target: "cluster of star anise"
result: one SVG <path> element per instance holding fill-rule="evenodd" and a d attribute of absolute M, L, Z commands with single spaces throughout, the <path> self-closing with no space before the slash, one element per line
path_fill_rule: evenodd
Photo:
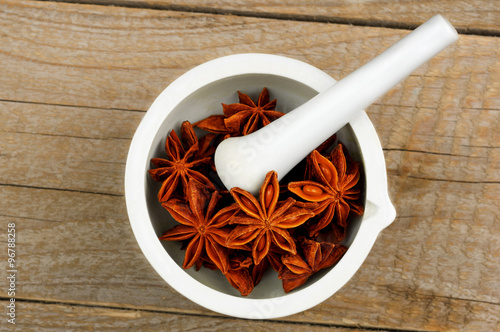
<path fill-rule="evenodd" d="M 269 92 L 264 88 L 255 104 L 249 96 L 239 92 L 239 103 L 223 105 L 223 114 L 211 116 L 193 125 L 186 121 L 181 126 L 181 139 L 173 129 L 166 139 L 165 149 L 168 159 L 156 158 L 151 159 L 154 168 L 148 171 L 153 179 L 162 183 L 157 196 L 161 204 L 179 224 L 164 233 L 159 240 L 182 241 L 185 252 L 183 269 L 204 267 L 220 270 L 231 284 L 244 296 L 248 295 L 259 282 L 270 266 L 277 271 L 286 293 L 304 284 L 311 275 L 322 269 L 332 266 L 340 259 L 347 249 L 341 242 L 345 238 L 350 213 L 362 214 L 359 165 L 350 158 L 343 145 L 333 136 L 314 151 L 279 183 L 276 172 L 271 170 L 267 175 L 257 197 L 240 188 L 233 188 L 228 192 L 217 178 L 213 162 L 213 155 L 217 144 L 227 137 L 244 135 L 254 132 L 284 114 L 275 110 L 276 100 L 269 101 Z M 198 127 L 211 133 L 198 137 L 193 127 Z"/>

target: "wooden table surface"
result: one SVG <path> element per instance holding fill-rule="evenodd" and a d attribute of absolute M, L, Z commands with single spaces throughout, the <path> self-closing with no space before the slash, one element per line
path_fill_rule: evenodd
<path fill-rule="evenodd" d="M 0 274 L 1 330 L 38 331 L 132 330 L 139 331 L 187 330 L 370 331 L 500 331 L 500 2 L 496 0 L 391 1 L 205 0 L 79 0 L 56 1 L 0 0 L 0 242 Z M 382 232 L 363 266 L 342 289 L 320 305 L 299 314 L 275 320 L 251 321 L 223 316 L 196 305 L 169 287 L 150 266 L 135 240 L 126 211 L 123 179 L 127 153 L 134 131 L 156 96 L 177 77 L 197 65 L 220 56 L 253 51 L 283 55 L 310 63 L 338 79 L 352 72 L 437 13 L 445 15 L 460 32 L 459 42 L 446 49 L 366 110 L 381 139 L 387 165 L 390 194 L 399 215 L 393 224 Z M 7 322 L 9 302 L 8 231 L 14 223 L 16 232 L 15 326 Z"/>

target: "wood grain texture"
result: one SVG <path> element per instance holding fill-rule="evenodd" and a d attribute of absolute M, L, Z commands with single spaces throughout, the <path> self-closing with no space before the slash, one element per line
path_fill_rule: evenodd
<path fill-rule="evenodd" d="M 127 150 L 138 122 L 157 94 L 170 82 L 190 68 L 218 56 L 242 52 L 261 52 L 281 54 L 311 63 L 337 78 L 345 76 L 408 33 L 402 30 L 191 13 L 42 2 L 0 0 L 0 188 L 0 227 L 15 221 L 19 237 L 19 296 L 24 330 L 61 330 L 79 320 L 87 329 L 155 328 L 163 324 L 181 324 L 193 318 L 193 328 L 207 325 L 216 329 L 298 329 L 309 324 L 320 330 L 327 326 L 358 331 L 363 329 L 389 329 L 419 331 L 494 331 L 500 329 L 499 241 L 500 237 L 500 97 L 500 39 L 482 36 L 462 36 L 457 44 L 443 52 L 367 109 L 385 150 L 391 196 L 398 212 L 398 219 L 381 234 L 361 269 L 343 289 L 317 307 L 277 322 L 251 322 L 220 317 L 180 296 L 159 277 L 143 256 L 129 226 L 123 195 L 123 177 Z M 5 290 L 5 269 L 0 269 L 0 288 Z M 38 312 L 42 317 L 29 323 Z M 1 250 L 0 261 L 7 260 Z"/>
<path fill-rule="evenodd" d="M 4 184 L 59 189 L 115 195 L 122 195 L 125 162 L 131 138 L 142 117 L 143 112 L 91 109 L 12 102 L 0 102 L 0 129 L 0 147 L 3 151 L 0 155 L 0 183 Z M 370 107 L 369 114 L 378 131 L 386 150 L 386 160 L 390 174 L 448 182 L 498 184 L 500 180 L 498 169 L 500 149 L 492 144 L 498 140 L 498 128 L 500 124 L 500 111 L 464 109 L 451 120 L 439 119 L 435 109 L 385 106 L 379 104 Z M 434 129 L 434 136 L 431 131 L 438 126 L 444 130 Z"/>
<path fill-rule="evenodd" d="M 325 331 L 349 332 L 353 329 L 333 326 L 324 326 L 308 324 L 294 324 L 283 322 L 269 322 L 263 321 L 257 322 L 221 317 L 208 317 L 189 315 L 180 315 L 155 311 L 134 310 L 117 308 L 95 307 L 50 303 L 41 303 L 19 302 L 18 306 L 22 316 L 16 325 L 17 330 L 38 332 L 43 331 L 55 332 L 60 331 L 68 332 L 77 331 L 122 331 L 126 330 L 147 332 L 152 331 L 188 331 L 192 330 L 201 331 L 242 331 L 246 332 L 261 331 L 293 332 L 298 331 L 327 332 Z M 356 329 L 355 332 L 366 332 L 371 331 L 364 329 Z M 1 306 L 8 304 L 4 301 L 0 301 Z"/>
<path fill-rule="evenodd" d="M 63 189 L 117 195 L 123 195 L 123 181 L 126 157 L 132 136 L 144 113 L 132 111 L 84 108 L 13 102 L 0 102 L 0 120 L 3 129 L 0 133 L 0 148 L 3 152 L 0 156 L 0 183 L 49 188 Z"/>
<path fill-rule="evenodd" d="M 0 99 L 104 108 L 146 110 L 158 94 L 170 83 L 187 70 L 208 60 L 229 54 L 251 52 L 273 53 L 292 57 L 310 63 L 338 79 L 343 77 L 371 59 L 409 32 L 402 30 L 227 16 L 98 6 L 89 6 L 53 3 L 4 0 L 0 5 L 1 50 L 0 55 L 1 85 L 5 87 L 0 93 Z M 437 85 L 424 95 L 418 93 L 424 79 L 443 84 L 460 84 L 459 88 L 470 95 L 467 99 L 454 95 L 448 96 L 459 106 L 474 102 L 473 96 L 481 96 L 484 109 L 498 106 L 499 86 L 493 79 L 498 75 L 499 43 L 497 38 L 462 36 L 459 42 L 440 54 L 426 66 L 415 72 L 407 83 L 416 89 L 396 89 L 390 94 L 396 98 L 425 106 L 441 95 Z M 456 80 L 445 82 L 449 74 Z M 404 90 L 410 96 L 401 96 Z"/>
<path fill-rule="evenodd" d="M 439 195 L 437 201 L 450 200 L 454 203 L 464 201 L 478 195 L 474 204 L 483 208 L 469 215 L 468 209 L 457 213 L 452 205 L 435 204 L 439 207 L 422 207 L 422 196 L 430 195 L 442 185 L 436 182 L 430 189 L 425 180 L 412 179 L 406 182 L 408 187 L 394 200 L 401 214 L 394 224 L 382 233 L 368 258 L 353 279 L 341 290 L 322 304 L 301 314 L 285 318 L 286 321 L 383 328 L 404 327 L 411 330 L 459 331 L 464 328 L 472 330 L 493 330 L 499 326 L 498 285 L 497 242 L 500 234 L 495 204 L 500 193 L 493 188 L 484 188 L 479 196 L 474 189 L 456 185 L 463 194 L 456 194 L 457 188 L 443 188 L 453 193 Z M 15 222 L 18 232 L 19 298 L 34 301 L 58 301 L 68 303 L 207 315 L 215 314 L 185 299 L 163 282 L 143 257 L 136 243 L 128 223 L 123 198 L 111 196 L 53 190 L 3 186 L 0 223 L 5 226 L 8 222 Z M 415 213 L 422 209 L 428 211 L 428 215 Z M 20 200 L 31 203 L 19 205 Z"/>
<path fill-rule="evenodd" d="M 398 0 L 394 1 L 378 0 L 369 0 L 355 1 L 345 0 L 309 1 L 287 0 L 258 0 L 244 1 L 222 0 L 217 1 L 203 0 L 56 0 L 58 1 L 78 3 L 109 4 L 125 6 L 170 9 L 186 11 L 198 11 L 249 16 L 277 17 L 287 19 L 333 22 L 391 27 L 416 27 L 437 13 L 446 17 L 460 31 L 464 32 L 499 35 L 500 31 L 500 10 L 497 1 L 479 0 L 470 1 L 462 0 L 457 1 L 449 0 L 442 1 L 424 0 Z"/>

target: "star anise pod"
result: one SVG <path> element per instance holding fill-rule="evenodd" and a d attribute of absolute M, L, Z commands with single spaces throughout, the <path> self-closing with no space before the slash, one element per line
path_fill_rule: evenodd
<path fill-rule="evenodd" d="M 194 126 L 214 134 L 223 136 L 222 139 L 233 136 L 241 136 L 241 133 L 234 131 L 230 128 L 227 127 L 225 123 L 226 115 L 222 114 L 215 114 L 208 117 L 195 123 L 194 122 Z"/>
<path fill-rule="evenodd" d="M 337 135 L 333 134 L 320 145 L 315 149 L 317 151 L 323 155 L 325 156 L 327 155 L 327 151 L 333 144 L 337 139 Z M 312 179 L 313 175 L 312 163 L 311 158 L 312 154 L 310 154 L 305 158 L 306 164 L 305 162 L 304 180 L 308 180 Z"/>
<path fill-rule="evenodd" d="M 276 104 L 276 99 L 270 101 L 268 89 L 263 88 L 256 103 L 247 95 L 238 91 L 239 103 L 229 104 L 222 104 L 224 115 L 213 115 L 196 123 L 195 126 L 213 133 L 229 136 L 238 136 L 247 135 L 265 126 L 285 114 L 275 110 Z"/>
<path fill-rule="evenodd" d="M 337 245 L 327 242 L 317 242 L 306 238 L 300 240 L 300 246 L 304 256 L 297 254 L 293 255 L 289 254 L 282 256 L 282 260 L 284 267 L 279 274 L 279 278 L 282 279 L 283 290 L 287 293 L 305 283 L 311 275 L 322 269 L 329 267 L 336 263 L 343 255 L 347 249 L 345 246 L 338 244 Z"/>
<path fill-rule="evenodd" d="M 246 296 L 251 293 L 255 285 L 252 277 L 250 273 L 250 268 L 253 264 L 252 258 L 241 254 L 238 254 L 229 256 L 229 263 L 227 272 L 224 275 L 231 285 L 239 291 L 242 296 Z M 220 270 L 210 261 L 206 259 L 202 265 L 212 270 Z"/>
<path fill-rule="evenodd" d="M 183 269 L 204 267 L 214 270 L 220 270 L 232 286 L 238 290 L 242 296 L 248 295 L 261 280 L 270 267 L 277 271 L 286 293 L 305 283 L 311 275 L 336 263 L 348 249 L 339 243 L 346 235 L 349 213 L 362 214 L 364 209 L 360 202 L 361 192 L 359 188 L 360 169 L 340 143 L 335 148 L 336 136 L 330 137 L 291 171 L 279 184 L 276 172 L 272 171 L 267 174 L 257 197 L 239 188 L 226 190 L 217 175 L 213 161 L 215 149 L 220 142 L 228 137 L 247 135 L 267 125 L 284 114 L 276 110 L 276 100 L 270 101 L 269 91 L 264 87 L 256 102 L 238 90 L 239 103 L 221 105 L 223 114 L 214 115 L 193 124 L 187 121 L 182 122 L 179 137 L 173 129 L 167 137 L 165 144 L 166 158 L 153 158 L 151 162 L 154 168 L 148 171 L 153 179 L 162 183 L 158 196 L 162 206 L 169 211 L 178 224 L 161 235 L 160 240 L 180 241 L 185 252 Z M 199 137 L 194 127 L 211 132 Z M 296 195 L 302 199 L 297 202 Z"/>
<path fill-rule="evenodd" d="M 192 124 L 188 121 L 184 121 L 181 125 L 181 136 L 182 142 L 186 145 L 188 149 L 194 145 L 198 144 L 198 150 L 194 157 L 197 159 L 201 159 L 213 156 L 215 152 L 215 148 L 212 144 L 217 135 L 213 134 L 209 134 L 205 135 L 200 138 L 196 135 Z"/>
<path fill-rule="evenodd" d="M 199 155 L 200 151 L 200 143 L 193 139 L 187 151 L 184 148 L 181 141 L 173 129 L 166 139 L 165 148 L 166 153 L 169 159 L 157 158 L 151 159 L 151 163 L 157 168 L 150 169 L 149 173 L 154 180 L 163 183 L 158 193 L 158 198 L 160 202 L 164 202 L 170 199 L 174 193 L 182 188 L 183 194 L 190 179 L 196 181 L 212 190 L 215 190 L 215 186 L 206 176 L 196 169 L 209 164 L 211 161 L 211 156 L 203 157 L 208 153 L 209 148 L 205 147 L 206 142 L 203 142 L 204 146 L 203 155 Z"/>
<path fill-rule="evenodd" d="M 284 201 L 279 202 L 279 183 L 275 171 L 268 172 L 259 192 L 259 201 L 249 192 L 239 188 L 232 188 L 230 192 L 236 202 L 242 211 L 231 218 L 230 223 L 237 225 L 227 239 L 227 245 L 232 246 L 252 243 L 252 255 L 255 265 L 258 265 L 268 253 L 272 242 L 281 249 L 291 253 L 296 253 L 296 246 L 293 238 L 288 231 L 288 229 L 297 227 L 313 216 L 314 214 L 311 210 L 304 208 L 297 207 L 293 198 L 289 198 Z"/>
<path fill-rule="evenodd" d="M 224 208 L 214 214 L 220 195 L 215 191 L 210 194 L 206 187 L 194 180 L 190 180 L 187 185 L 186 196 L 187 203 L 181 200 L 175 198 L 161 204 L 170 212 L 170 213 L 175 220 L 180 223 L 163 234 L 159 240 L 179 241 L 190 240 L 186 248 L 185 258 L 183 264 L 183 269 L 189 269 L 203 257 L 208 257 L 224 274 L 228 269 L 228 250 L 225 246 L 226 240 L 230 231 L 228 228 L 224 228 L 228 223 L 230 218 L 239 210 L 238 206 L 234 204 Z"/>
<path fill-rule="evenodd" d="M 250 294 L 254 287 L 253 279 L 248 268 L 252 265 L 252 261 L 251 257 L 246 257 L 239 255 L 234 257 L 230 258 L 228 271 L 224 274 L 231 285 L 239 291 L 242 296 L 246 296 Z"/>
<path fill-rule="evenodd" d="M 271 245 L 270 249 L 268 253 L 265 257 L 258 265 L 254 265 L 252 269 L 252 276 L 255 287 L 260 282 L 264 274 L 267 270 L 270 265 L 276 272 L 280 272 L 282 270 L 283 266 L 281 259 L 282 255 L 286 253 L 286 252 L 282 250 L 275 245 Z"/>
<path fill-rule="evenodd" d="M 342 144 L 338 144 L 331 153 L 330 159 L 323 156 L 316 150 L 312 152 L 310 160 L 314 180 L 291 182 L 288 186 L 289 190 L 305 200 L 311 202 L 318 202 L 318 206 L 314 212 L 321 215 L 319 219 L 316 223 L 310 225 L 309 232 L 310 237 L 315 237 L 319 231 L 329 225 L 335 215 L 335 223 L 345 230 L 347 223 L 347 218 L 350 211 L 359 215 L 363 213 L 363 207 L 358 201 L 361 191 L 355 187 L 359 180 L 360 174 L 358 165 L 344 154 Z M 342 232 L 338 241 L 344 236 Z"/>

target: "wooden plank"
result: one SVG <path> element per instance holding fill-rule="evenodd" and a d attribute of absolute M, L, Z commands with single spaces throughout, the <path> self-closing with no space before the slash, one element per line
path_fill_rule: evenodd
<path fill-rule="evenodd" d="M 408 33 L 402 30 L 242 17 L 153 10 L 143 10 L 102 6 L 89 6 L 60 3 L 5 0 L 0 5 L 0 43 L 2 47 L 0 54 L 0 85 L 5 88 L 0 91 L 0 99 L 55 104 L 138 110 L 146 110 L 158 94 L 172 81 L 187 70 L 208 60 L 229 54 L 249 52 L 273 53 L 292 57 L 309 63 L 340 79 L 368 61 Z M 420 69 L 402 85 L 395 88 L 383 102 L 399 105 L 396 101 L 423 106 L 434 105 L 441 94 L 440 86 L 445 88 L 448 105 L 456 108 L 467 106 L 498 109 L 498 104 L 499 38 L 462 36 L 459 42 L 446 50 Z M 423 95 L 419 92 L 423 82 L 436 83 L 435 87 Z M 474 96 L 484 97 L 478 107 Z M 455 91 L 467 92 L 467 96 L 454 94 Z"/>
<path fill-rule="evenodd" d="M 391 27 L 414 27 L 424 22 L 435 14 L 441 14 L 448 18 L 455 27 L 464 32 L 500 34 L 500 11 L 498 5 L 495 1 L 481 0 L 468 1 L 464 0 L 455 1 L 451 0 L 439 1 L 424 0 L 392 1 L 388 2 L 380 0 L 366 1 L 351 1 L 347 0 L 331 1 L 310 1 L 306 2 L 294 0 L 282 1 L 255 0 L 240 2 L 225 0 L 212 1 L 206 0 L 55 0 L 65 2 L 103 4 L 111 4 L 121 6 L 125 6 L 192 11 L 212 12 L 224 14 L 230 14 L 285 18 L 287 19 L 345 23 Z"/>
<path fill-rule="evenodd" d="M 0 102 L 0 147 L 2 151 L 0 155 L 0 183 L 5 184 L 60 189 L 118 195 L 123 195 L 123 178 L 130 139 L 144 113 L 118 110 L 107 110 L 78 107 L 70 107 L 11 102 Z M 445 115 L 441 109 L 379 105 L 370 106 L 369 114 L 386 148 L 385 155 L 389 174 L 446 181 L 489 183 L 498 183 L 500 179 L 498 168 L 500 157 L 500 147 L 496 145 L 500 123 L 500 112 L 488 109 L 462 109 L 460 113 Z M 424 90 L 429 88 L 424 84 Z"/>
<path fill-rule="evenodd" d="M 33 248 L 21 254 L 22 272 L 29 275 L 22 288 L 27 299 L 64 301 L 91 305 L 105 305 L 206 314 L 210 313 L 185 299 L 167 286 L 156 274 L 142 256 L 128 224 L 122 197 L 65 191 L 107 192 L 100 181 L 87 181 L 85 189 L 70 179 L 89 179 L 88 170 L 81 166 L 87 160 L 107 154 L 109 150 L 126 150 L 130 136 L 143 113 L 20 103 L 2 102 L 3 135 L 17 135 L 17 140 L 3 140 L 2 152 L 10 156 L 2 174 L 12 166 L 27 160 L 36 174 L 26 183 L 14 172 L 2 179 L 13 186 L 3 186 L 0 209 L 3 223 L 16 222 L 25 241 L 20 246 Z M 348 322 L 389 328 L 405 322 L 405 314 L 416 317 L 410 328 L 433 330 L 437 324 L 451 329 L 464 323 L 455 317 L 467 317 L 471 327 L 481 323 L 477 315 L 494 317 L 500 295 L 494 281 L 500 270 L 490 258 L 497 255 L 490 245 L 500 234 L 496 221 L 500 217 L 496 208 L 500 195 L 494 160 L 486 152 L 498 150 L 493 147 L 477 151 L 476 156 L 460 155 L 446 155 L 446 149 L 438 146 L 433 152 L 406 150 L 402 144 L 412 144 L 391 134 L 394 124 L 384 122 L 404 123 L 410 112 L 416 112 L 403 130 L 415 130 L 428 124 L 427 117 L 430 110 L 403 107 L 383 106 L 379 105 L 374 112 L 386 144 L 395 148 L 386 150 L 391 192 L 400 217 L 389 229 L 383 232 L 367 262 L 345 289 L 324 304 L 288 319 L 297 321 L 345 324 L 345 320 L 331 319 L 331 312 L 341 312 Z M 46 146 L 53 147 L 51 151 L 67 151 L 75 144 L 72 135 L 81 140 L 112 141 L 111 145 L 94 145 L 87 154 L 76 152 L 71 159 L 78 167 L 57 170 L 50 167 L 50 160 L 61 163 L 65 156 L 37 154 L 33 157 L 23 153 L 11 154 L 31 142 L 30 151 L 46 150 Z M 473 114 L 458 119 L 456 126 L 475 128 L 486 120 L 474 115 L 483 110 L 467 110 Z M 457 135 L 470 140 L 485 139 L 481 144 L 492 144 L 496 126 L 492 126 L 482 139 L 474 129 Z M 58 174 L 62 180 L 56 190 L 36 189 L 28 186 L 48 186 L 50 177 Z M 402 303 L 411 308 L 396 319 L 393 314 Z M 357 317 L 361 303 L 369 304 L 362 321 Z M 432 317 L 433 324 L 428 323 L 429 316 L 426 310 L 431 305 L 439 313 Z M 473 169 L 465 173 L 453 171 L 457 163 Z M 490 124 L 498 120 L 498 112 L 488 111 Z M 118 195 L 123 185 L 122 178 L 117 177 L 115 185 Z M 78 123 L 75 130 L 69 130 L 65 122 Z M 59 116 L 68 118 L 60 125 L 53 119 Z M 389 309 L 392 315 L 380 316 L 379 311 Z M 123 170 L 124 156 L 118 156 L 119 166 Z M 112 126 L 118 118 L 125 126 Z M 490 319 L 487 326 L 495 326 L 496 321 Z M 65 248 L 64 252 L 54 251 L 54 247 Z M 345 302 L 353 302 L 352 306 L 345 308 Z M 116 172 L 117 164 L 113 167 L 108 173 Z M 29 141 L 18 140 L 24 136 L 29 137 Z M 366 297 L 360 297 L 359 292 L 367 292 Z M 444 312 L 454 317 L 450 322 Z M 491 165 L 481 168 L 488 159 Z M 448 257 L 439 261 L 435 257 Z M 82 239 L 75 244 L 75 237 Z"/>
<path fill-rule="evenodd" d="M 145 113 L 141 111 L 130 111 L 114 109 L 108 109 L 85 107 L 75 107 L 19 102 L 12 102 L 0 101 L 0 121 L 3 131 L 20 134 L 29 134 L 43 136 L 49 136 L 72 137 L 93 140 L 106 139 L 129 140 L 131 139 L 140 121 Z"/>
<path fill-rule="evenodd" d="M 40 187 L 117 195 L 123 195 L 123 179 L 127 154 L 131 138 L 144 113 L 127 111 L 58 106 L 0 101 L 0 184 Z M 496 145 L 500 123 L 500 112 L 486 109 L 464 109 L 456 114 L 451 114 L 446 118 L 441 109 L 379 105 L 370 106 L 369 114 L 386 148 L 386 162 L 390 174 L 446 181 L 496 183 L 500 181 L 498 166 L 500 159 L 500 147 Z M 429 87 L 424 85 L 424 91 Z"/>
<path fill-rule="evenodd" d="M 383 146 L 390 151 L 388 158 L 389 169 L 400 167 L 411 176 L 428 177 L 445 180 L 452 175 L 454 180 L 498 182 L 497 168 L 499 157 L 498 136 L 500 100 L 498 99 L 500 70 L 497 38 L 463 37 L 458 45 L 422 68 L 367 110 L 382 139 Z M 121 194 L 123 189 L 121 182 L 129 139 L 143 114 L 136 112 L 124 112 L 101 105 L 105 109 L 53 106 L 25 103 L 1 103 L 0 118 L 2 126 L 2 149 L 10 152 L 0 155 L 3 170 L 0 174 L 0 183 Z M 323 58 L 311 57 L 313 53 L 325 51 L 317 47 L 302 48 L 303 56 L 318 62 L 328 71 L 337 71 L 336 77 L 354 69 L 375 54 L 376 43 L 390 44 L 389 37 L 374 37 L 378 33 L 395 33 L 387 29 L 370 29 L 372 37 L 361 43 L 354 42 L 349 48 L 345 40 L 339 43 L 341 58 L 329 61 L 324 53 Z M 69 28 L 79 26 L 62 14 L 77 12 L 90 18 L 97 9 L 93 7 L 69 5 L 54 8 L 52 15 L 61 15 L 45 30 L 60 29 L 55 22 L 66 20 Z M 13 17 L 16 9 L 23 14 L 35 10 L 34 19 L 46 11 L 39 3 L 8 3 Z M 125 13 L 135 17 L 158 12 L 156 11 L 135 11 L 106 7 L 107 22 L 120 19 Z M 58 98 L 60 91 L 44 91 L 41 102 L 48 102 Z M 6 79 L 4 93 L 9 91 L 8 86 L 18 82 L 17 70 L 15 76 L 3 75 L 0 79 Z M 176 12 L 175 20 L 181 20 L 187 25 L 192 20 L 200 20 L 200 15 L 184 17 Z M 100 102 L 115 99 L 116 95 L 109 91 L 93 101 Z M 318 31 L 335 31 L 330 25 L 314 24 Z M 47 59 L 55 51 L 48 47 L 39 51 Z M 27 88 L 17 90 L 27 99 L 34 97 Z M 79 80 L 72 89 L 79 90 L 85 96 L 85 88 Z M 111 80 L 104 67 L 96 77 Z M 261 28 L 275 24 L 269 20 L 258 20 Z M 91 96 L 87 95 L 78 102 L 93 104 Z M 360 56 L 358 51 L 371 46 L 375 49 Z M 11 68 L 22 68 L 25 63 L 18 59 Z M 350 58 L 345 68 L 339 69 L 343 58 Z M 101 41 L 97 44 L 105 44 L 107 40 L 97 28 Z M 60 87 L 63 92 L 73 85 L 64 82 Z M 135 82 L 134 92 L 143 84 Z M 456 165 L 452 174 L 447 165 Z M 322 39 L 311 41 L 322 46 Z M 296 23 L 310 29 L 310 24 Z M 45 166 L 33 167 L 38 161 Z M 154 89 L 162 89 L 162 83 Z M 221 17 L 211 16 L 215 21 Z"/>
<path fill-rule="evenodd" d="M 342 290 L 320 305 L 303 313 L 286 318 L 287 321 L 383 328 L 398 328 L 402 326 L 411 330 L 459 330 L 464 327 L 473 330 L 493 330 L 500 326 L 498 320 L 500 296 L 497 277 L 500 271 L 496 261 L 498 246 L 492 245 L 500 237 L 499 212 L 496 205 L 500 196 L 499 185 L 447 183 L 403 177 L 391 176 L 391 187 L 396 190 L 395 203 L 401 216 L 395 223 L 383 232 L 365 263 L 354 277 Z M 214 314 L 179 295 L 161 280 L 145 260 L 136 244 L 127 220 L 123 198 L 113 196 L 28 188 L 3 186 L 2 191 L 0 225 L 15 221 L 18 232 L 19 272 L 23 282 L 19 284 L 19 295 L 27 300 L 58 301 L 85 304 L 197 314 Z M 22 200 L 30 204 L 19 204 Z"/>
<path fill-rule="evenodd" d="M 371 331 L 361 328 L 357 329 L 307 324 L 294 324 L 277 321 L 254 321 L 221 317 L 216 317 L 192 315 L 179 315 L 165 312 L 141 310 L 132 310 L 117 308 L 93 307 L 53 303 L 23 302 L 17 302 L 19 316 L 15 328 L 24 331 L 62 331 L 66 332 L 87 330 L 92 331 L 123 331 L 124 329 L 136 331 L 163 331 L 168 327 L 168 331 L 184 331 L 195 330 L 206 331 L 210 330 L 247 331 L 263 331 L 271 329 L 278 332 L 297 331 L 303 331 L 322 332 L 331 331 L 346 332 L 350 331 L 361 332 Z M 0 301 L 1 306 L 7 305 L 6 301 Z"/>
<path fill-rule="evenodd" d="M 0 148 L 3 152 L 0 155 L 0 183 L 7 184 L 96 192 L 117 195 L 123 195 L 123 181 L 126 157 L 131 138 L 144 113 L 140 112 L 106 109 L 98 109 L 12 102 L 0 102 Z"/>

